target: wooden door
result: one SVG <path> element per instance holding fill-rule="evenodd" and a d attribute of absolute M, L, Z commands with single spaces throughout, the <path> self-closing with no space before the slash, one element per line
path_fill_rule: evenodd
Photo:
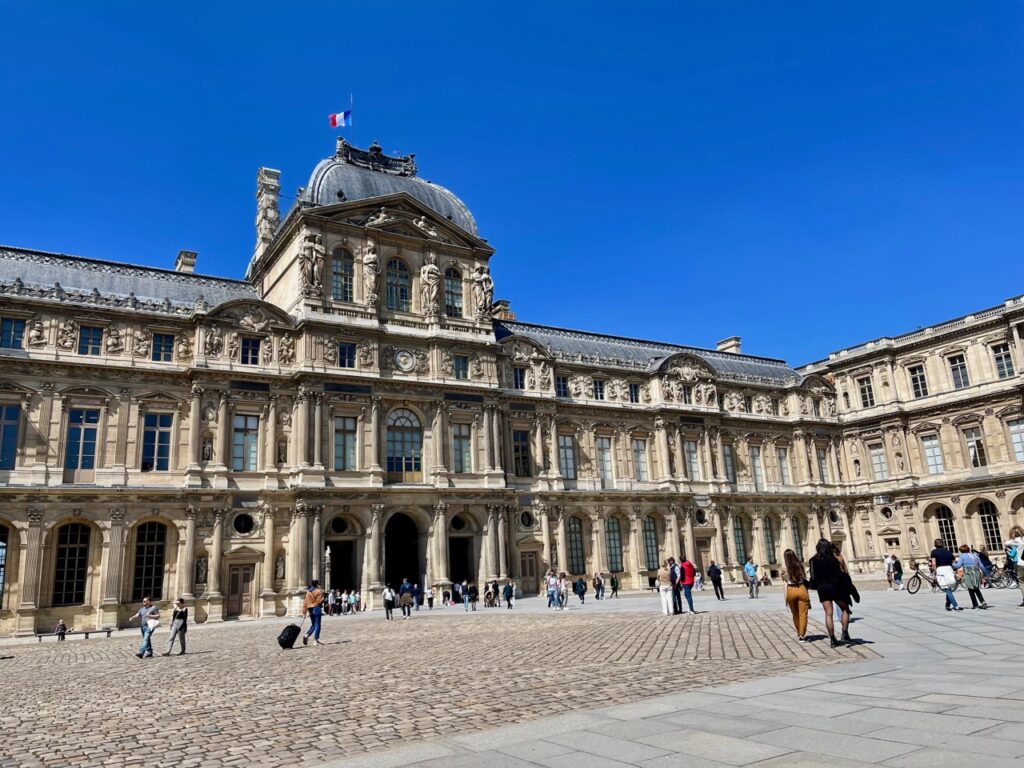
<path fill-rule="evenodd" d="M 539 588 L 537 569 L 537 553 L 533 552 L 520 552 L 520 571 L 521 575 L 520 588 L 523 594 L 538 594 Z"/>
<path fill-rule="evenodd" d="M 252 587 L 255 569 L 253 565 L 231 565 L 229 571 L 229 585 L 227 599 L 226 616 L 231 617 L 252 615 Z"/>
<path fill-rule="evenodd" d="M 704 573 L 712 560 L 711 547 L 711 539 L 697 539 L 697 551 L 698 562 L 695 564 L 698 570 Z"/>

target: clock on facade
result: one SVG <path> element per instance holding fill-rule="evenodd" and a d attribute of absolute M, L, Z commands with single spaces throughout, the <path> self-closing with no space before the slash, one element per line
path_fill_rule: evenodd
<path fill-rule="evenodd" d="M 412 353 L 408 350 L 403 349 L 395 351 L 394 359 L 396 368 L 404 372 L 410 372 L 414 367 L 415 363 L 415 359 Z"/>

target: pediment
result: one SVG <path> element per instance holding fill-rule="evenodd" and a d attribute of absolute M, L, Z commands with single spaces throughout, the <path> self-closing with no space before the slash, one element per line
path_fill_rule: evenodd
<path fill-rule="evenodd" d="M 887 526 L 877 531 L 877 535 L 882 536 L 891 536 L 895 535 L 897 536 L 902 534 L 901 530 L 892 526 Z"/>
<path fill-rule="evenodd" d="M 279 327 L 283 325 L 290 329 L 294 327 L 294 322 L 287 314 L 277 307 L 267 302 L 244 300 L 236 300 L 220 305 L 212 310 L 207 316 L 212 320 L 217 320 L 233 324 L 245 331 L 256 333 L 268 333 L 272 327 Z"/>
<path fill-rule="evenodd" d="M 669 357 L 662 363 L 661 368 L 666 374 L 676 376 L 684 382 L 695 382 L 702 379 L 711 379 L 715 378 L 715 372 L 708 363 L 696 355 L 684 352 Z"/>
<path fill-rule="evenodd" d="M 806 389 L 818 394 L 835 394 L 835 388 L 833 384 L 819 374 L 810 374 L 801 381 L 801 388 Z"/>
<path fill-rule="evenodd" d="M 520 363 L 528 363 L 537 358 L 550 359 L 550 355 L 545 348 L 536 342 L 523 336 L 512 335 L 503 339 L 499 343 L 503 352 L 515 362 Z"/>

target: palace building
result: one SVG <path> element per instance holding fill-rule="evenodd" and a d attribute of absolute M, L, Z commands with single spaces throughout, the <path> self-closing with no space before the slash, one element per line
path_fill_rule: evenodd
<path fill-rule="evenodd" d="M 294 613 L 311 577 L 338 589 L 360 589 L 373 606 L 383 584 L 409 580 L 446 589 L 452 581 L 514 578 L 523 594 L 537 593 L 548 568 L 583 575 L 617 572 L 623 589 L 648 587 L 661 559 L 684 551 L 703 569 L 714 558 L 734 580 L 747 555 L 772 572 L 789 546 L 806 559 L 819 536 L 837 540 L 858 572 L 878 571 L 885 552 L 924 559 L 935 537 L 999 551 L 1011 525 L 1024 522 L 1023 298 L 904 335 L 878 339 L 795 369 L 780 360 L 742 354 L 738 337 L 704 349 L 517 322 L 508 302 L 495 300 L 489 265 L 494 254 L 465 204 L 449 190 L 419 178 L 415 159 L 355 148 L 339 138 L 335 154 L 319 163 L 289 211 L 279 213 L 279 171 L 263 168 L 257 175 L 256 245 L 243 280 L 197 274 L 195 253 L 182 251 L 167 270 L 9 247 L 0 248 L 0 634 L 30 633 L 62 619 L 76 627 L 124 625 L 143 595 L 165 604 L 183 595 L 199 622 Z"/>

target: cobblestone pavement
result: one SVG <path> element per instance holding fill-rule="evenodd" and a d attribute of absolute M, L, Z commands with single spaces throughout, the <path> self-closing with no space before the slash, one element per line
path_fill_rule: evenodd
<path fill-rule="evenodd" d="M 408 621 L 383 622 L 381 615 L 325 618 L 324 645 L 280 651 L 275 638 L 286 620 L 235 623 L 191 628 L 187 656 L 138 660 L 134 655 L 139 633 L 125 630 L 111 639 L 0 646 L 0 766 L 131 765 L 221 766 L 259 764 L 266 767 L 328 761 L 519 723 L 568 712 L 629 703 L 714 684 L 744 681 L 873 657 L 865 646 L 835 652 L 823 643 L 795 644 L 790 622 L 773 597 L 773 610 L 740 611 L 741 599 L 720 604 L 702 595 L 697 608 L 724 607 L 687 617 L 661 617 L 652 598 L 644 596 L 594 604 L 564 612 L 547 611 L 539 599 L 521 600 L 515 612 L 492 608 L 467 615 L 459 608 L 421 612 Z M 155 637 L 158 654 L 167 640 L 166 628 Z"/>

